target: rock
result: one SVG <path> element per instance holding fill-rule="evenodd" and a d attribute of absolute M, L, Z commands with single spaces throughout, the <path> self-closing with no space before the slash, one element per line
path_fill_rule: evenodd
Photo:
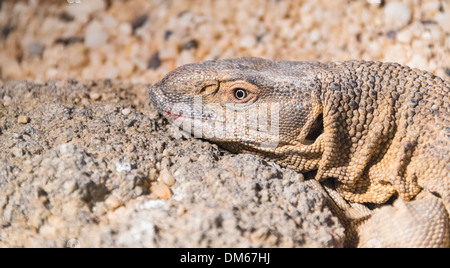
<path fill-rule="evenodd" d="M 1 35 L 2 39 L 7 39 L 9 35 L 14 29 L 14 27 L 9 25 L 7 25 L 2 28 Z"/>
<path fill-rule="evenodd" d="M 122 110 L 122 114 L 124 115 L 128 115 L 131 114 L 132 111 L 130 110 L 132 109 L 126 108 Z"/>
<path fill-rule="evenodd" d="M 86 29 L 85 40 L 84 40 L 86 47 L 91 48 L 95 48 L 104 45 L 108 39 L 108 34 L 103 28 L 100 23 L 94 20 L 88 25 Z"/>
<path fill-rule="evenodd" d="M 158 57 L 159 55 L 160 60 L 165 60 L 174 59 L 178 54 L 177 49 L 175 45 L 171 44 L 171 45 L 166 46 L 162 48 L 161 49 L 159 52 Z"/>
<path fill-rule="evenodd" d="M 89 94 L 89 98 L 95 101 L 96 101 L 100 100 L 101 96 L 99 93 L 95 92 L 90 92 Z"/>
<path fill-rule="evenodd" d="M 130 172 L 131 170 L 131 164 L 126 162 L 125 163 L 121 162 L 117 162 L 119 163 L 116 163 L 116 171 L 119 172 Z"/>
<path fill-rule="evenodd" d="M 410 22 L 411 18 L 411 12 L 410 8 L 401 2 L 390 2 L 384 7 L 385 19 L 385 24 L 393 29 L 396 29 L 401 28 L 405 26 Z"/>
<path fill-rule="evenodd" d="M 86 1 L 82 1 L 82 3 L 76 3 L 74 2 L 79 0 L 69 0 L 73 3 L 70 3 L 65 5 L 67 14 L 72 17 L 76 20 L 84 22 L 88 20 L 90 15 L 95 12 L 103 10 L 106 7 L 105 0 Z"/>
<path fill-rule="evenodd" d="M 167 185 L 162 182 L 156 181 L 151 187 L 151 193 L 153 193 L 157 197 L 163 199 L 169 199 L 172 195 L 170 189 Z"/>
<path fill-rule="evenodd" d="M 133 72 L 135 68 L 134 64 L 131 62 L 123 60 L 124 61 L 120 61 L 118 66 L 119 76 L 123 78 L 129 77 Z"/>
<path fill-rule="evenodd" d="M 175 182 L 175 178 L 172 175 L 167 168 L 166 168 L 161 171 L 160 176 L 161 181 L 165 183 L 169 187 L 174 185 L 176 181 Z"/>
<path fill-rule="evenodd" d="M 70 22 L 74 20 L 74 17 L 66 12 L 63 12 L 59 14 L 59 19 L 64 22 Z"/>
<path fill-rule="evenodd" d="M 159 54 L 159 52 L 158 51 L 154 53 L 150 59 L 148 66 L 149 69 L 158 69 L 161 65 L 161 60 Z"/>
<path fill-rule="evenodd" d="M 396 37 L 399 42 L 407 44 L 410 44 L 413 37 L 413 36 L 412 32 L 408 29 L 404 30 L 403 30 L 398 33 L 397 33 Z"/>
<path fill-rule="evenodd" d="M 187 43 L 182 44 L 181 48 L 183 49 L 181 50 L 184 50 L 197 49 L 199 45 L 199 42 L 197 40 L 193 39 L 186 42 Z"/>
<path fill-rule="evenodd" d="M 23 124 L 27 124 L 30 120 L 31 119 L 27 116 L 20 115 L 22 116 L 19 116 L 17 121 L 19 122 L 17 123 Z"/>
<path fill-rule="evenodd" d="M 20 64 L 14 59 L 1 53 L 0 54 L 1 71 L 1 76 L 2 78 L 11 79 L 20 79 L 22 76 L 22 70 Z"/>
<path fill-rule="evenodd" d="M 251 48 L 255 46 L 257 42 L 255 37 L 251 36 L 252 35 L 248 35 L 241 39 L 240 43 L 239 43 L 242 48 Z"/>
<path fill-rule="evenodd" d="M 147 22 L 148 17 L 149 16 L 145 14 L 140 16 L 139 16 L 134 19 L 131 23 L 133 33 L 136 29 L 137 29 L 141 27 Z"/>
<path fill-rule="evenodd" d="M 104 77 L 107 79 L 116 79 L 118 77 L 119 73 L 119 72 L 118 68 L 117 68 L 113 66 L 110 66 L 106 68 Z"/>
<path fill-rule="evenodd" d="M 423 56 L 419 54 L 415 54 L 409 62 L 409 65 L 412 67 L 421 69 L 425 69 L 424 66 L 425 68 L 428 64 L 428 60 Z"/>
<path fill-rule="evenodd" d="M 24 153 L 22 149 L 20 148 L 13 148 L 12 150 L 12 154 L 16 157 L 22 157 Z"/>
<path fill-rule="evenodd" d="M 11 104 L 12 100 L 10 96 L 6 95 L 3 97 L 3 102 L 4 106 L 9 106 Z"/>
<path fill-rule="evenodd" d="M 42 57 L 42 55 L 45 49 L 45 46 L 37 42 L 33 42 L 28 45 L 28 53 L 29 51 L 30 55 L 35 56 Z"/>

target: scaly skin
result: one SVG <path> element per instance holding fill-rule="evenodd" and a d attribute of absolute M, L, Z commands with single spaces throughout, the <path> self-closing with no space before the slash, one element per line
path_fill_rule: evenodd
<path fill-rule="evenodd" d="M 365 223 L 359 229 L 356 239 L 360 246 L 449 246 L 450 174 L 449 147 L 450 143 L 450 83 L 430 73 L 392 63 L 355 61 L 332 63 L 273 61 L 255 58 L 240 58 L 227 60 L 208 61 L 179 67 L 149 89 L 149 95 L 154 106 L 171 121 L 188 126 L 195 126 L 184 131 L 198 131 L 200 125 L 203 131 L 197 136 L 211 141 L 235 153 L 251 153 L 301 172 L 317 170 L 316 179 L 322 181 L 328 178 L 335 178 L 335 190 L 348 202 L 384 204 L 393 196 L 400 197 L 389 212 L 385 209 L 384 216 L 397 209 L 403 211 L 396 214 L 406 227 L 404 233 L 390 231 L 389 224 L 396 224 L 391 216 Z M 251 122 L 262 120 L 267 121 L 267 128 L 253 126 Z M 417 226 L 428 229 L 426 235 L 418 234 Z M 195 105 L 195 96 L 202 101 L 204 106 Z M 413 214 L 406 208 L 411 205 L 416 209 Z M 254 113 L 263 110 L 267 111 L 266 115 Z M 227 129 L 217 136 L 217 129 Z M 173 107 L 184 104 L 181 109 Z M 382 213 L 383 207 L 375 211 Z M 205 109 L 209 104 L 213 109 Z"/>

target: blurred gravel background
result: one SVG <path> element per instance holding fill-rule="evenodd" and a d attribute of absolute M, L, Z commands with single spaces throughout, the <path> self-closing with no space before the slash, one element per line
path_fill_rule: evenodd
<path fill-rule="evenodd" d="M 271 59 L 338 61 L 353 59 L 392 61 L 430 71 L 446 79 L 450 79 L 450 0 L 336 0 L 332 1 L 318 0 L 291 1 L 287 0 L 239 0 L 231 2 L 226 0 L 67 0 L 30 0 L 26 1 L 1 1 L 0 22 L 0 79 L 28 79 L 41 82 L 51 79 L 71 78 L 84 79 L 118 79 L 135 83 L 152 83 L 169 71 L 182 64 L 210 59 L 249 56 L 263 57 Z"/>

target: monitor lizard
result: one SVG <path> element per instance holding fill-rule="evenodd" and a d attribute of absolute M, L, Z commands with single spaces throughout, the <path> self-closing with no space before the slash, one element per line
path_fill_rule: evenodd
<path fill-rule="evenodd" d="M 343 212 L 348 231 L 347 245 L 365 247 L 448 247 L 450 243 L 449 232 L 450 192 L 450 83 L 428 72 L 393 63 L 365 61 L 352 61 L 328 63 L 313 62 L 275 61 L 258 58 L 236 58 L 208 61 L 184 65 L 170 72 L 160 81 L 149 87 L 150 100 L 160 113 L 187 132 L 215 143 L 233 153 L 250 153 L 300 172 L 316 171 L 313 184 L 321 183 L 338 208 Z M 362 204 L 371 204 L 373 210 Z"/>

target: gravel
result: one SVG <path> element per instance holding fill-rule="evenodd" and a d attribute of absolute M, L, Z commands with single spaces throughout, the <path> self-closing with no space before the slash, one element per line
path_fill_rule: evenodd
<path fill-rule="evenodd" d="M 212 144 L 197 139 L 185 138 L 156 113 L 147 100 L 146 86 L 130 85 L 107 80 L 82 82 L 74 80 L 63 80 L 39 85 L 27 82 L 14 82 L 0 83 L 0 94 L 8 97 L 9 106 L 4 106 L 5 96 L 0 101 L 0 231 L 0 247 L 342 247 L 344 238 L 344 228 L 328 207 L 324 197 L 305 183 L 302 175 L 251 155 L 233 155 Z M 29 122 L 21 125 L 16 118 L 22 114 L 29 114 Z M 102 98 L 93 97 L 93 92 Z"/>
<path fill-rule="evenodd" d="M 99 0 L 70 4 L 66 1 L 21 1 L 3 0 L 0 15 L 0 80 L 26 79 L 42 83 L 51 79 L 103 79 L 107 78 L 136 83 L 154 83 L 169 71 L 182 64 L 210 59 L 249 56 L 263 57 L 268 59 L 339 61 L 355 59 L 388 61 L 422 68 L 446 79 L 445 69 L 450 61 L 450 1 L 394 0 L 385 1 L 373 0 L 348 1 L 344 0 L 329 1 L 325 0 L 283 1 L 249 0 L 231 4 L 227 1 L 189 0 L 168 1 L 154 0 L 115 1 Z"/>

